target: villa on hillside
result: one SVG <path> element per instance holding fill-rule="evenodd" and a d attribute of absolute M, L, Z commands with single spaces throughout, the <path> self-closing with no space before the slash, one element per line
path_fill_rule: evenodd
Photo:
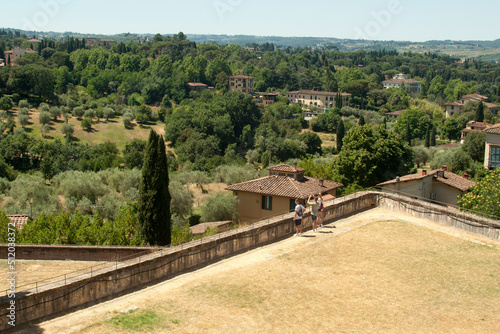
<path fill-rule="evenodd" d="M 456 101 L 445 104 L 446 108 L 446 118 L 450 117 L 454 114 L 460 114 L 464 106 L 468 103 L 472 101 L 478 101 L 483 102 L 484 106 L 488 108 L 492 114 L 495 114 L 498 106 L 494 104 L 486 102 L 489 98 L 487 96 L 483 96 L 479 94 L 469 94 L 462 97 L 462 98 Z"/>
<path fill-rule="evenodd" d="M 392 112 L 390 112 L 386 113 L 386 115 L 389 119 L 393 119 L 397 120 L 406 110 L 405 108 L 404 110 L 400 110 Z"/>
<path fill-rule="evenodd" d="M 254 93 L 254 77 L 248 76 L 243 75 L 243 73 L 237 74 L 239 75 L 229 77 L 229 88 L 231 92 L 238 91 L 245 93 L 243 94 L 248 94 L 253 95 Z"/>
<path fill-rule="evenodd" d="M 424 170 L 420 173 L 403 176 L 377 185 L 382 191 L 403 193 L 403 194 L 427 199 L 433 201 L 454 205 L 457 203 L 457 197 L 468 191 L 471 187 L 475 185 L 475 182 L 468 179 L 468 175 L 460 176 L 447 170 L 447 166 L 443 165 L 441 169 L 430 171 Z"/>
<path fill-rule="evenodd" d="M 22 48 L 15 48 L 12 50 L 4 51 L 4 55 L 7 63 L 8 64 L 10 60 L 11 65 L 16 59 L 20 58 L 26 54 L 39 53 L 29 48 L 24 49 Z"/>
<path fill-rule="evenodd" d="M 336 98 L 339 93 L 342 99 L 342 106 L 349 106 L 349 100 L 353 94 L 345 93 L 329 92 L 325 91 L 307 90 L 301 90 L 299 91 L 291 91 L 286 93 L 286 97 L 290 100 L 290 103 L 296 104 L 300 104 L 304 106 L 325 108 L 326 109 L 330 108 L 335 107 Z"/>
<path fill-rule="evenodd" d="M 295 200 L 299 199 L 303 201 L 307 200 L 310 195 L 321 193 L 325 201 L 331 200 L 335 198 L 337 189 L 344 185 L 336 182 L 304 176 L 305 170 L 296 166 L 284 165 L 269 167 L 269 176 L 246 182 L 231 185 L 225 189 L 233 192 L 233 194 L 239 198 L 238 211 L 242 222 L 248 222 L 275 216 L 293 211 L 295 207 Z"/>
<path fill-rule="evenodd" d="M 418 81 L 409 78 L 404 74 L 401 73 L 396 75 L 391 79 L 386 80 L 382 82 L 385 89 L 392 88 L 403 88 L 414 95 L 422 91 L 422 83 Z"/>
<path fill-rule="evenodd" d="M 500 124 L 496 124 L 483 130 L 486 135 L 485 161 L 484 167 L 488 169 L 492 169 L 500 167 Z"/>
<path fill-rule="evenodd" d="M 203 92 L 204 90 L 208 89 L 211 91 L 215 90 L 213 89 L 215 88 L 207 85 L 207 84 L 196 82 L 188 82 L 188 86 L 191 91 L 195 91 L 199 93 Z"/>
<path fill-rule="evenodd" d="M 480 132 L 481 132 L 492 125 L 491 124 L 482 122 L 470 121 L 466 124 L 466 128 L 462 130 L 461 143 L 463 144 L 464 141 L 466 137 L 469 133 Z"/>

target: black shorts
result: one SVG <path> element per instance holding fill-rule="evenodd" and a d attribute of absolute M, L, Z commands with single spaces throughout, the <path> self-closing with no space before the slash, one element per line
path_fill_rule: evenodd
<path fill-rule="evenodd" d="M 302 223 L 302 219 L 296 219 L 295 221 L 295 225 L 298 226 L 300 226 Z"/>

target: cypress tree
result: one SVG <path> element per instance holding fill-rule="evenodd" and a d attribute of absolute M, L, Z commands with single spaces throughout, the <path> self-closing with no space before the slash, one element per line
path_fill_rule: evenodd
<path fill-rule="evenodd" d="M 430 146 L 435 147 L 436 145 L 436 128 L 433 127 L 431 132 L 430 141 Z"/>
<path fill-rule="evenodd" d="M 484 120 L 484 105 L 482 101 L 479 101 L 479 105 L 477 109 L 476 108 L 476 113 L 475 118 L 476 122 L 483 122 Z"/>
<path fill-rule="evenodd" d="M 406 139 L 408 142 L 408 144 L 411 148 L 411 142 L 412 138 L 411 133 L 410 126 L 409 122 L 407 122 L 406 133 Z"/>
<path fill-rule="evenodd" d="M 430 134 L 429 127 L 427 127 L 425 137 L 425 146 L 426 148 L 430 147 Z"/>
<path fill-rule="evenodd" d="M 164 246 L 170 244 L 171 236 L 170 225 L 170 195 L 168 189 L 168 174 L 167 161 L 164 142 L 163 138 L 151 130 L 148 142 L 144 154 L 144 161 L 139 191 L 138 210 L 138 218 L 143 238 L 151 245 L 157 245 Z"/>
<path fill-rule="evenodd" d="M 337 147 L 337 151 L 340 152 L 342 148 L 343 144 L 343 139 L 345 134 L 345 130 L 344 123 L 342 119 L 340 119 L 340 120 L 338 123 L 336 133 Z"/>
<path fill-rule="evenodd" d="M 358 123 L 360 126 L 364 126 L 366 124 L 365 121 L 364 117 L 361 115 Z"/>

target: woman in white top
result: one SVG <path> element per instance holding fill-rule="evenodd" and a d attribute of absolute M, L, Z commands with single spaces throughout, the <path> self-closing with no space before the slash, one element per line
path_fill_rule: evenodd
<path fill-rule="evenodd" d="M 315 195 L 310 195 L 308 200 L 308 204 L 311 205 L 311 215 L 313 232 L 316 232 L 317 230 L 317 225 L 316 221 L 317 221 L 319 205 L 318 201 L 318 197 Z"/>

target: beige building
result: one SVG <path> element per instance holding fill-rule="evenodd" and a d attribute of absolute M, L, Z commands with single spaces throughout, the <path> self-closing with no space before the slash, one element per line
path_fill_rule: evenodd
<path fill-rule="evenodd" d="M 298 199 L 305 201 L 312 194 L 322 193 L 325 201 L 335 198 L 336 194 L 336 189 L 344 186 L 336 182 L 308 177 L 304 175 L 305 169 L 295 167 L 297 166 L 284 165 L 269 167 L 269 175 L 266 177 L 229 186 L 225 189 L 232 191 L 234 195 L 238 197 L 238 210 L 242 223 L 254 221 L 287 213 L 293 211 L 295 207 L 295 200 Z"/>
<path fill-rule="evenodd" d="M 35 53 L 39 53 L 36 51 L 32 50 L 28 48 L 25 49 L 21 48 L 16 48 L 12 50 L 4 51 L 5 61 L 7 64 L 9 60 L 11 63 L 15 60 L 19 58 L 20 58 L 26 54 Z"/>
<path fill-rule="evenodd" d="M 291 91 L 286 93 L 286 97 L 291 101 L 289 102 L 296 104 L 300 104 L 304 106 L 315 107 L 328 109 L 329 108 L 335 107 L 335 103 L 337 95 L 340 94 L 342 99 L 342 106 L 349 106 L 349 100 L 352 94 L 346 93 L 329 92 L 325 91 L 304 90 L 298 91 Z"/>
<path fill-rule="evenodd" d="M 491 113 L 495 114 L 498 106 L 494 104 L 486 102 L 488 99 L 488 97 L 477 94 L 470 94 L 462 96 L 462 98 L 456 101 L 445 104 L 446 108 L 446 118 L 450 117 L 455 114 L 460 114 L 463 108 L 468 102 L 473 101 L 479 101 L 483 102 L 485 107 L 489 109 Z"/>
<path fill-rule="evenodd" d="M 423 170 L 422 173 L 407 175 L 377 185 L 382 191 L 402 193 L 409 196 L 417 197 L 434 201 L 453 205 L 457 205 L 457 197 L 468 191 L 476 183 L 468 179 L 467 174 L 463 177 L 448 171 L 445 165 L 442 169 L 430 171 Z"/>
<path fill-rule="evenodd" d="M 248 76 L 246 76 L 241 73 L 238 75 L 229 77 L 229 87 L 230 91 L 234 92 L 235 91 L 240 91 L 244 93 L 244 94 L 248 94 L 253 95 L 254 93 L 254 77 Z"/>
<path fill-rule="evenodd" d="M 486 135 L 485 163 L 485 168 L 492 169 L 500 167 L 500 123 L 487 128 L 483 131 Z"/>
<path fill-rule="evenodd" d="M 215 90 L 213 89 L 215 88 L 207 85 L 207 84 L 195 82 L 189 82 L 188 85 L 191 91 L 195 91 L 200 93 L 207 89 L 208 89 L 211 91 Z"/>
<path fill-rule="evenodd" d="M 414 95 L 417 93 L 421 92 L 422 88 L 422 83 L 418 81 L 411 79 L 410 79 L 405 75 L 401 73 L 396 75 L 391 79 L 382 82 L 385 89 L 392 88 L 403 88 L 408 92 L 413 94 Z"/>
<path fill-rule="evenodd" d="M 405 108 L 404 110 L 400 110 L 392 112 L 390 112 L 386 113 L 386 115 L 389 119 L 393 119 L 397 120 L 406 110 Z"/>
<path fill-rule="evenodd" d="M 462 130 L 461 143 L 463 144 L 464 141 L 466 137 L 469 133 L 479 132 L 483 132 L 483 130 L 491 126 L 491 124 L 482 122 L 470 121 L 466 124 L 466 128 Z"/>

